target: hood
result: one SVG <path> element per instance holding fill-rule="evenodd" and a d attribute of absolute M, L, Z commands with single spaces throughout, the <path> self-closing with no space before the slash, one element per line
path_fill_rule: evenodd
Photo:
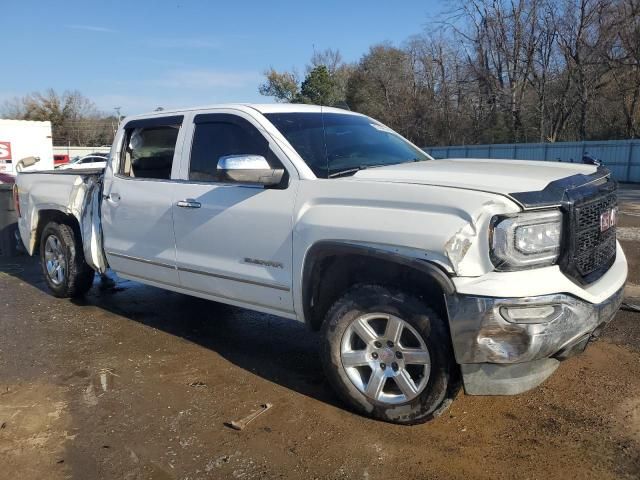
<path fill-rule="evenodd" d="M 552 182 L 574 175 L 590 175 L 596 173 L 597 167 L 593 165 L 540 161 L 505 160 L 499 159 L 448 159 L 399 164 L 362 170 L 350 178 L 358 180 L 395 182 L 442 186 L 483 191 L 509 196 L 514 193 L 541 191 Z"/>

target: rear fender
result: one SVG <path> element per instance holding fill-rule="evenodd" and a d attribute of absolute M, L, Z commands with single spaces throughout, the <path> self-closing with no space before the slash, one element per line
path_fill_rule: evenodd
<path fill-rule="evenodd" d="M 38 236 L 47 221 L 52 220 L 62 221 L 68 223 L 73 223 L 81 237 L 85 261 L 95 270 L 100 273 L 105 273 L 108 267 L 107 261 L 102 249 L 102 235 L 100 213 L 100 208 L 102 196 L 102 176 L 88 175 L 90 176 L 78 177 L 80 181 L 75 183 L 70 193 L 68 205 L 46 204 L 35 205 L 30 212 L 29 232 L 20 232 L 29 253 L 32 256 L 36 251 L 39 240 Z M 27 235 L 28 241 L 24 241 Z"/>

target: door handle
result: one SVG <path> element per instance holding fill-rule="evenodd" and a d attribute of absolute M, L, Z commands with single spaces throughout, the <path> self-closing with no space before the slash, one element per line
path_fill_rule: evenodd
<path fill-rule="evenodd" d="M 179 201 L 175 204 L 179 207 L 184 208 L 199 208 L 201 207 L 201 203 L 196 201 L 192 199 L 187 199 Z"/>
<path fill-rule="evenodd" d="M 105 198 L 103 199 L 109 200 L 113 202 L 119 202 L 121 199 L 120 195 L 117 193 L 111 193 L 107 195 L 102 196 Z"/>

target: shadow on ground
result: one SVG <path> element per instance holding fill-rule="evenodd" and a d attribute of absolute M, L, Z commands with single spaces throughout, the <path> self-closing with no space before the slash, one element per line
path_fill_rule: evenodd
<path fill-rule="evenodd" d="M 78 306 L 95 306 L 144 325 L 179 337 L 214 351 L 234 364 L 265 379 L 315 399 L 345 408 L 326 383 L 318 353 L 318 334 L 309 330 L 303 323 L 168 291 L 112 276 L 108 277 L 113 281 L 105 282 L 96 275 L 94 286 L 83 299 L 71 300 Z M 0 270 L 51 295 L 41 273 L 37 258 L 22 257 L 0 262 Z"/>

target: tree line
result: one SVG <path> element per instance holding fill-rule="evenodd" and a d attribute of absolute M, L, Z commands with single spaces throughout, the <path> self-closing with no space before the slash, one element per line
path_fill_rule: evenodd
<path fill-rule="evenodd" d="M 640 0 L 460 0 L 451 12 L 428 25 L 424 33 L 409 37 L 400 47 L 385 43 L 374 45 L 355 63 L 345 63 L 338 49 L 314 52 L 303 79 L 296 71 L 268 70 L 258 91 L 279 101 L 339 106 L 377 118 L 419 145 L 444 145 L 521 142 L 547 142 L 583 140 L 635 138 L 640 134 Z"/>
<path fill-rule="evenodd" d="M 107 115 L 99 111 L 92 101 L 77 91 L 66 91 L 60 94 L 50 89 L 44 92 L 31 94 L 6 101 L 0 108 L 0 118 L 41 121 L 52 121 L 52 135 L 54 145 L 93 146 L 111 145 L 120 120 L 115 116 Z"/>

